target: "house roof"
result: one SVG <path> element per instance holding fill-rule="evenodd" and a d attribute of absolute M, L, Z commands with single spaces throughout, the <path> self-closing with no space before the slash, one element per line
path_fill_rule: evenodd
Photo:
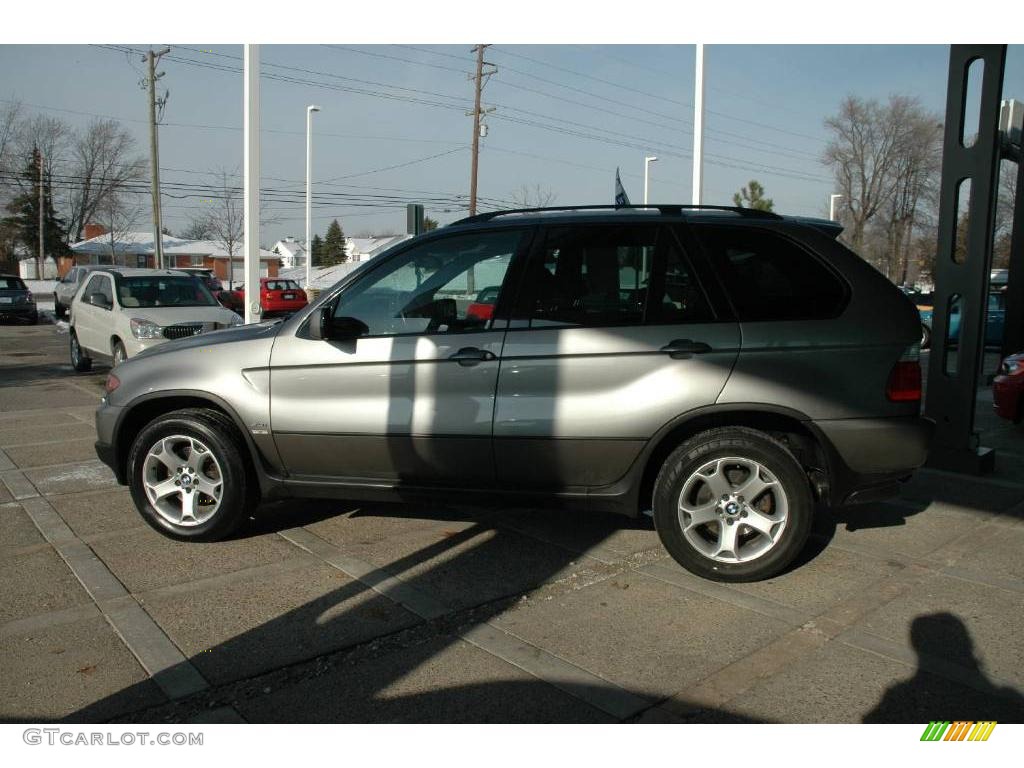
<path fill-rule="evenodd" d="M 271 250 L 277 249 L 281 256 L 288 256 L 292 257 L 305 255 L 306 251 L 304 243 L 293 239 L 284 239 L 276 242 Z"/>
<path fill-rule="evenodd" d="M 207 240 L 190 240 L 164 235 L 162 239 L 164 253 L 171 255 L 187 255 L 210 256 L 214 258 L 229 258 L 226 249 L 218 242 Z M 141 255 L 152 255 L 154 251 L 154 242 L 151 232 L 131 232 L 114 242 L 114 251 L 118 254 Z M 71 245 L 72 252 L 80 254 L 92 254 L 109 255 L 110 251 L 109 235 L 102 235 Z M 280 258 L 270 250 L 260 248 L 260 260 L 271 260 Z M 241 254 L 236 254 L 236 260 L 241 260 Z"/>

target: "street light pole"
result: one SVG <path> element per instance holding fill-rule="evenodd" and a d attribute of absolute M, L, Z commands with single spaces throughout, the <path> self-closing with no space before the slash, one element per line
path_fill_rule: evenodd
<path fill-rule="evenodd" d="M 694 140 L 692 186 L 692 204 L 697 205 L 702 204 L 703 190 L 703 149 L 704 97 L 705 93 L 704 82 L 704 75 L 705 53 L 703 44 L 696 44 L 694 112 Z"/>
<path fill-rule="evenodd" d="M 260 162 L 260 70 L 259 45 L 245 43 L 243 59 L 243 152 L 244 173 L 243 177 L 244 219 L 243 228 L 245 285 L 246 297 L 244 316 L 246 324 L 258 321 L 262 311 L 260 301 L 260 192 L 259 187 L 261 175 Z"/>
<path fill-rule="evenodd" d="M 836 209 L 836 201 L 844 197 L 844 195 L 840 194 L 830 194 L 830 203 L 829 220 L 836 221 L 835 211 Z"/>
<path fill-rule="evenodd" d="M 306 258 L 306 275 L 305 286 L 308 292 L 311 285 L 312 238 L 311 229 L 311 198 L 312 194 L 311 187 L 312 165 L 312 114 L 321 110 L 318 105 L 308 105 L 306 112 L 306 194 L 305 222 L 306 238 L 305 242 Z"/>
<path fill-rule="evenodd" d="M 644 159 L 644 188 L 643 201 L 644 205 L 648 205 L 649 177 L 649 166 L 651 162 L 657 161 L 657 156 L 646 156 Z"/>

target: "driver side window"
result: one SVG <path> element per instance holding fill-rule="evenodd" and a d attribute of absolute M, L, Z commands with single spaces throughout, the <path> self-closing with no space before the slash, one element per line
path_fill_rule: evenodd
<path fill-rule="evenodd" d="M 490 327 L 493 310 L 509 267 L 523 234 L 519 229 L 505 231 L 459 235 L 426 242 L 395 257 L 380 270 L 343 292 L 334 313 L 335 317 L 353 317 L 368 325 L 370 336 L 435 333 L 449 333 L 482 330 Z"/>

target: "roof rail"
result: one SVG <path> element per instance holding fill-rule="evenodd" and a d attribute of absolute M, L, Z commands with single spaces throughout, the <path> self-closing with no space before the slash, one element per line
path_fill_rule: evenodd
<path fill-rule="evenodd" d="M 683 210 L 718 210 L 736 213 L 744 217 L 771 219 L 781 219 L 781 216 L 769 211 L 731 206 L 715 205 L 653 204 L 646 205 L 586 205 L 539 207 L 489 211 L 455 221 L 452 225 L 472 224 L 486 222 L 500 216 L 516 214 L 569 211 L 608 210 L 657 210 L 663 215 L 680 215 Z"/>

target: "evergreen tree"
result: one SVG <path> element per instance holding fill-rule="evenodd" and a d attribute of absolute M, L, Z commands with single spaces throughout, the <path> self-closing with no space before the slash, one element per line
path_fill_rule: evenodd
<path fill-rule="evenodd" d="M 738 207 L 743 207 L 769 212 L 773 210 L 773 200 L 764 196 L 765 189 L 757 180 L 751 180 L 746 187 L 743 188 L 733 196 L 734 205 Z"/>
<path fill-rule="evenodd" d="M 310 249 L 310 254 L 313 266 L 322 266 L 323 239 L 317 234 L 313 236 Z"/>
<path fill-rule="evenodd" d="M 321 262 L 323 266 L 328 266 L 342 263 L 347 260 L 346 245 L 346 239 L 337 218 L 329 226 L 323 244 L 321 254 Z"/>
<path fill-rule="evenodd" d="M 34 148 L 29 162 L 22 174 L 24 192 L 14 197 L 5 208 L 11 215 L 3 220 L 4 226 L 14 233 L 15 238 L 36 255 L 39 274 L 42 275 L 43 259 L 47 254 L 55 258 L 65 255 L 69 250 L 65 240 L 66 232 L 63 220 L 57 217 L 53 204 L 51 179 L 47 173 L 43 176 L 43 228 L 46 253 L 39 253 L 39 220 L 40 216 L 39 203 L 40 181 L 39 177 L 41 156 L 37 148 Z"/>

